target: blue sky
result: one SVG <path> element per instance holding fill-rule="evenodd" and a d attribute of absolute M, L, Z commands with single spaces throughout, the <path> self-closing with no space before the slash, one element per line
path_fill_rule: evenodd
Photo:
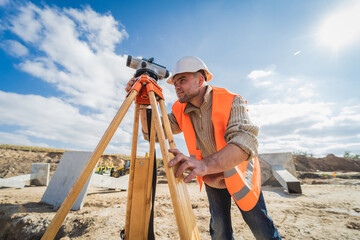
<path fill-rule="evenodd" d="M 176 61 L 183 56 L 194 55 L 203 59 L 214 76 L 211 85 L 224 87 L 243 96 L 248 102 L 249 113 L 253 122 L 260 126 L 259 141 L 259 152 L 308 152 L 320 157 L 330 153 L 341 155 L 346 151 L 360 154 L 360 102 L 359 98 L 360 54 L 360 5 L 359 1 L 155 1 L 30 1 L 0 0 L 0 144 L 29 145 L 93 151 L 125 97 L 125 84 L 135 71 L 124 66 L 128 54 L 138 57 L 155 57 L 155 61 L 171 70 Z M 130 154 L 133 116 L 133 106 L 124 119 L 105 152 Z M 163 88 L 168 110 L 176 99 L 173 88 L 162 81 L 159 85 Z M 139 136 L 138 152 L 147 152 L 148 144 Z M 187 152 L 181 135 L 175 137 L 176 144 L 182 151 Z"/>

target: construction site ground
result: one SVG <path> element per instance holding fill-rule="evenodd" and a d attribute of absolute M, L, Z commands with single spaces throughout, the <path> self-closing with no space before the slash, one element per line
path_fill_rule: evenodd
<path fill-rule="evenodd" d="M 360 160 L 350 160 L 329 155 L 328 158 L 315 159 L 302 156 L 295 158 L 295 163 L 302 186 L 303 194 L 289 195 L 280 187 L 263 186 L 263 191 L 269 214 L 274 221 L 283 239 L 360 239 Z M 90 187 L 84 206 L 80 211 L 74 211 L 70 212 L 58 233 L 56 239 L 119 239 L 119 233 L 124 228 L 125 222 L 127 191 L 121 191 Z M 56 212 L 53 207 L 39 202 L 47 187 L 32 186 L 21 189 L 7 188 L 0 189 L 0 239 L 40 239 Z M 61 153 L 34 151 L 25 151 L 13 149 L 0 149 L 0 162 L 1 166 L 0 177 L 9 177 L 29 173 L 33 162 L 49 162 L 53 173 L 61 157 Z M 163 168 L 159 168 L 155 205 L 154 228 L 156 239 L 179 239 L 178 232 L 170 195 Z M 208 229 L 210 217 L 207 198 L 205 191 L 199 192 L 199 185 L 195 182 L 191 182 L 187 186 L 201 239 L 210 239 Z M 253 239 L 251 232 L 243 220 L 240 213 L 233 204 L 232 219 L 235 239 Z M 351 170 L 344 170 L 345 166 Z M 110 159 L 111 155 L 104 158 Z"/>

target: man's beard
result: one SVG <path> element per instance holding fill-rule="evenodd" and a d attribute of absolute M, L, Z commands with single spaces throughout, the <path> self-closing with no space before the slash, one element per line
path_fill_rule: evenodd
<path fill-rule="evenodd" d="M 200 90 L 198 88 L 197 91 L 192 93 L 182 95 L 184 96 L 180 98 L 179 97 L 179 102 L 181 103 L 185 103 L 190 102 L 191 99 L 199 94 Z"/>

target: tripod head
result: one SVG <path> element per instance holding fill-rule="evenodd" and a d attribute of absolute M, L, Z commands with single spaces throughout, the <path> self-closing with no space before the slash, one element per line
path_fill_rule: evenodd
<path fill-rule="evenodd" d="M 144 59 L 138 59 L 128 55 L 127 61 L 126 65 L 131 68 L 133 68 L 137 70 L 135 74 L 135 78 L 137 78 L 144 74 L 149 76 L 155 80 L 155 81 L 164 79 L 165 78 L 169 77 L 169 71 L 164 66 L 154 63 L 154 58 L 147 59 L 143 58 Z"/>

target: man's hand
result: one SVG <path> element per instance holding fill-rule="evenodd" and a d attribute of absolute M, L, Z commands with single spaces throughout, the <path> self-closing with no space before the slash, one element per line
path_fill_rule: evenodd
<path fill-rule="evenodd" d="M 185 177 L 184 181 L 185 183 L 190 182 L 190 180 L 196 176 L 200 176 L 201 177 L 205 175 L 207 171 L 207 167 L 204 160 L 198 160 L 192 157 L 185 156 L 185 155 L 181 153 L 178 149 L 169 149 L 169 152 L 174 154 L 176 156 L 169 162 L 168 166 L 171 167 L 176 166 L 174 165 L 179 164 L 179 167 L 175 175 L 177 177 L 181 176 L 184 172 L 186 170 L 190 171 L 190 173 Z"/>
<path fill-rule="evenodd" d="M 131 78 L 127 84 L 127 85 L 125 89 L 126 92 L 128 93 L 136 81 L 134 77 L 132 78 Z"/>

